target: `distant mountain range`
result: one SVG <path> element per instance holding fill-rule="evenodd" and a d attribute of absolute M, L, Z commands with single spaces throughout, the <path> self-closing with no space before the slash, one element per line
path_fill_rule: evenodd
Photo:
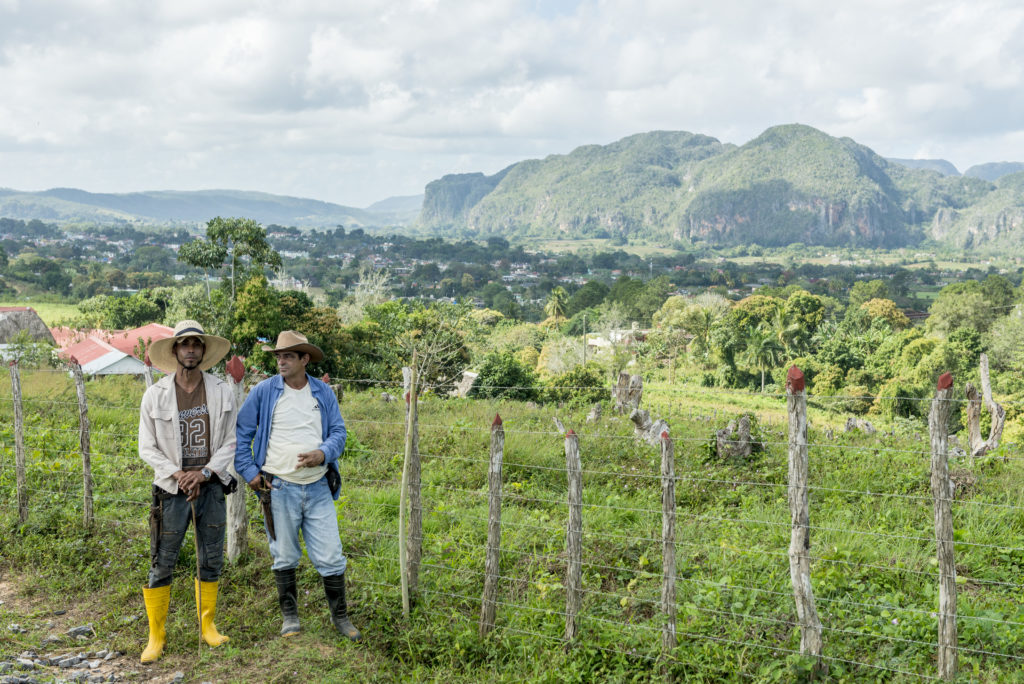
<path fill-rule="evenodd" d="M 781 245 L 797 242 L 818 245 L 902 246 L 931 238 L 959 247 L 1024 245 L 1024 162 L 1005 162 L 977 165 L 962 174 L 945 159 L 887 159 L 849 138 L 836 138 L 806 125 L 774 126 L 741 147 L 704 135 L 678 131 L 656 131 L 634 135 L 607 145 L 586 145 L 566 154 L 518 162 L 495 174 L 472 173 L 448 175 L 427 184 L 424 195 L 392 197 L 362 209 L 315 200 L 236 190 L 162 191 L 110 194 L 63 188 L 32 193 L 0 188 L 0 217 L 76 223 L 198 224 L 218 215 L 254 218 L 262 223 L 304 227 L 405 227 L 444 235 L 552 238 L 643 237 L 662 242 Z"/>
<path fill-rule="evenodd" d="M 151 191 L 119 194 L 93 193 L 71 188 L 59 188 L 36 192 L 26 192 L 0 188 L 0 217 L 41 220 L 62 223 L 100 223 L 187 224 L 204 223 L 216 216 L 237 216 L 251 218 L 266 224 L 312 227 L 352 226 L 356 227 L 405 225 L 414 221 L 419 213 L 423 197 L 397 197 L 381 201 L 364 210 L 316 200 L 236 190 L 174 191 Z"/>
<path fill-rule="evenodd" d="M 491 176 L 477 173 L 446 176 L 427 184 L 418 225 L 422 228 L 482 236 L 571 238 L 633 236 L 727 245 L 738 244 L 786 245 L 796 242 L 821 245 L 901 246 L 930 237 L 964 247 L 989 243 L 1024 245 L 1024 163 L 976 165 L 962 175 L 946 160 L 888 160 L 849 138 L 835 138 L 809 126 L 795 124 L 773 127 L 742 146 L 724 144 L 709 136 L 684 132 L 655 131 L 631 136 L 605 146 L 587 145 L 567 154 L 519 162 Z"/>

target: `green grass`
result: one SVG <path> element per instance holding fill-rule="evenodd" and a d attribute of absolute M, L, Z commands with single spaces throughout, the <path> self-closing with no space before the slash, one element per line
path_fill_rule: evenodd
<path fill-rule="evenodd" d="M 233 640 L 223 649 L 196 656 L 194 607 L 187 588 L 196 560 L 188 538 L 174 578 L 167 656 L 145 672 L 162 676 L 181 669 L 190 679 L 226 681 L 527 681 L 660 681 L 661 496 L 658 449 L 634 441 L 629 421 L 606 410 L 598 424 L 585 423 L 586 407 L 536 407 L 516 402 L 424 399 L 420 407 L 424 526 L 420 590 L 409 620 L 402 618 L 398 563 L 398 509 L 404 433 L 404 405 L 380 401 L 378 392 L 349 392 L 342 406 L 351 436 L 342 464 L 343 492 L 337 512 L 349 562 L 352 617 L 367 638 L 359 647 L 340 641 L 329 629 L 321 587 L 307 560 L 300 567 L 300 610 L 306 630 L 297 640 L 280 640 L 275 595 L 259 516 L 249 499 L 251 552 L 225 569 L 217 623 Z M 790 652 L 799 650 L 788 568 L 787 442 L 783 398 L 651 383 L 645 390 L 645 406 L 668 420 L 676 445 L 678 646 L 664 665 L 678 681 L 794 681 L 802 677 L 808 663 Z M 0 657 L 38 646 L 51 611 L 72 601 L 97 630 L 96 647 L 112 645 L 136 658 L 145 641 L 145 619 L 125 624 L 125 615 L 143 616 L 140 589 L 149 563 L 145 519 L 150 473 L 134 452 L 141 383 L 125 378 L 89 382 L 98 526 L 83 531 L 75 395 L 64 374 L 24 372 L 31 518 L 20 526 L 15 513 L 9 382 L 0 384 L 0 569 L 32 611 L 0 606 L 0 623 L 22 623 L 28 633 L 0 632 Z M 920 435 L 842 433 L 827 443 L 822 430 L 840 425 L 845 417 L 811 406 L 812 578 L 835 681 L 917 681 L 889 670 L 935 676 L 936 588 L 927 438 Z M 960 643 L 963 648 L 1015 654 L 1024 638 L 1019 579 L 1024 568 L 1021 461 L 990 459 L 975 466 L 976 485 L 954 508 L 957 538 L 980 546 L 958 546 Z M 564 649 L 566 487 L 564 441 L 551 420 L 556 415 L 579 434 L 584 472 L 583 603 L 578 644 Z M 498 628 L 485 639 L 477 635 L 487 530 L 487 456 L 494 413 L 504 418 L 505 444 Z M 741 411 L 757 414 L 766 449 L 746 462 L 728 462 L 709 455 L 707 445 L 716 430 Z M 963 651 L 959 657 L 965 681 L 1024 681 L 1015 661 Z"/>
<path fill-rule="evenodd" d="M 78 306 L 73 304 L 49 303 L 44 302 L 0 301 L 0 307 L 11 306 L 28 306 L 34 309 L 47 326 L 52 327 L 65 320 L 79 315 Z"/>

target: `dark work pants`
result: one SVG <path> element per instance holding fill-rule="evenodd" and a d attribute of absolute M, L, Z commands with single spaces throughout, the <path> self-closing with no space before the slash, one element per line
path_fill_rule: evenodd
<path fill-rule="evenodd" d="M 201 485 L 199 497 L 193 502 L 188 502 L 185 494 L 181 492 L 163 500 L 162 529 L 155 563 L 151 566 L 148 583 L 150 589 L 169 585 L 185 534 L 192 520 L 192 503 L 195 503 L 197 528 L 195 534 L 200 570 L 200 580 L 206 582 L 218 581 L 222 569 L 224 537 L 226 528 L 226 512 L 225 497 L 218 479 L 214 477 L 211 482 Z"/>

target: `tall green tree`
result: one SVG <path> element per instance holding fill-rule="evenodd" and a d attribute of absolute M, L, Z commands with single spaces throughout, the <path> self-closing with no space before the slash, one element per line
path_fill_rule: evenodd
<path fill-rule="evenodd" d="M 277 272 L 282 266 L 281 256 L 269 245 L 265 228 L 254 220 L 242 218 L 223 218 L 218 216 L 208 222 L 205 241 L 199 240 L 183 245 L 179 251 L 179 260 L 201 268 L 213 268 L 224 263 L 225 258 L 230 260 L 232 302 L 237 298 L 235 285 L 236 273 L 239 268 L 239 261 L 250 270 L 264 271 L 265 267 Z M 248 273 L 244 279 L 248 281 Z"/>
<path fill-rule="evenodd" d="M 566 309 L 569 298 L 568 294 L 563 287 L 557 285 L 551 292 L 545 305 L 545 314 L 556 321 L 566 318 Z"/>
<path fill-rule="evenodd" d="M 748 326 L 746 333 L 746 345 L 743 355 L 749 364 L 760 371 L 761 377 L 761 392 L 765 391 L 765 377 L 766 371 L 778 365 L 781 361 L 783 348 L 773 332 L 766 326 Z"/>

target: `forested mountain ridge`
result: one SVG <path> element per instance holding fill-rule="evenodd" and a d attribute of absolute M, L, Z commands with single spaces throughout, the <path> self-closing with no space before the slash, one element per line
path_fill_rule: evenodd
<path fill-rule="evenodd" d="M 1001 192 L 998 183 L 887 160 L 849 138 L 836 138 L 806 125 L 774 126 L 741 147 L 689 132 L 658 131 L 634 135 L 606 146 L 588 145 L 567 154 L 520 162 L 495 175 L 471 174 L 447 176 L 427 185 L 419 226 L 440 231 L 456 230 L 484 236 L 523 237 L 646 237 L 664 240 L 701 241 L 716 245 L 744 244 L 781 245 L 795 243 L 892 247 L 916 243 L 927 236 L 966 245 L 966 235 L 973 235 L 970 244 L 1019 239 L 1019 226 L 1001 210 L 1020 204 L 1011 191 Z M 970 211 L 979 202 L 984 211 Z"/>

